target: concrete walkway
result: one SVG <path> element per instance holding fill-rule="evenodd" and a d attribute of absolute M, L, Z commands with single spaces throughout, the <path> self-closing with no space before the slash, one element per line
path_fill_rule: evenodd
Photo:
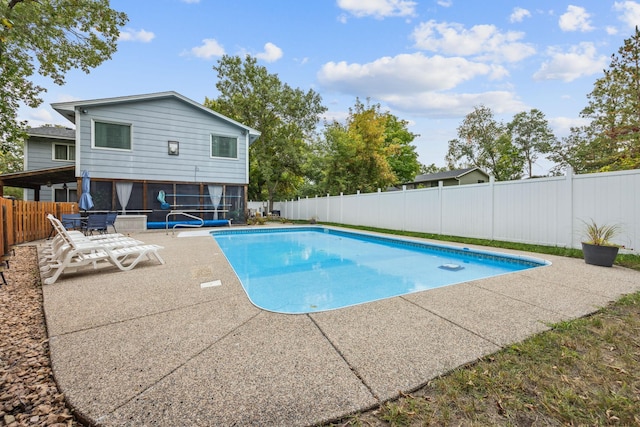
<path fill-rule="evenodd" d="M 588 266 L 582 260 L 545 256 L 553 265 L 507 275 L 450 286 L 338 310 L 306 315 L 289 315 L 269 313 L 253 306 L 214 240 L 209 236 L 176 237 L 163 231 L 134 235 L 143 242 L 163 245 L 164 266 L 148 261 L 125 273 L 114 268 L 62 276 L 56 284 L 42 287 L 54 374 L 59 385 L 72 407 L 88 420 L 103 426 L 233 426 L 256 425 L 293 426 L 315 425 L 368 408 L 424 385 L 429 379 L 546 329 L 546 324 L 583 316 L 626 293 L 640 290 L 639 274 L 619 267 L 607 268 Z M 220 279 L 223 285 L 202 288 L 200 284 Z"/>

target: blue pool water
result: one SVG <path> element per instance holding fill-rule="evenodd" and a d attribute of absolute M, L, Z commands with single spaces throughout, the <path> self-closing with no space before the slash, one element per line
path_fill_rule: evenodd
<path fill-rule="evenodd" d="M 335 309 L 477 279 L 499 275 L 549 264 L 543 260 L 436 245 L 382 236 L 317 227 L 295 227 L 275 229 L 216 230 L 211 232 L 239 278 L 250 300 L 259 308 L 280 313 L 299 314 Z"/>

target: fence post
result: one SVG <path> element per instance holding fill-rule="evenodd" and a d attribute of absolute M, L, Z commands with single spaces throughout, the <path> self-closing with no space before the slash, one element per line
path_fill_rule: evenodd
<path fill-rule="evenodd" d="M 330 195 L 331 194 L 327 193 L 326 211 L 327 214 L 326 221 L 329 221 L 330 205 Z"/>
<path fill-rule="evenodd" d="M 566 208 L 568 224 L 569 225 L 567 228 L 569 234 L 568 237 L 569 247 L 572 248 L 574 247 L 574 220 L 573 207 L 574 203 L 573 184 L 573 170 L 571 166 L 567 166 L 566 173 L 565 189 L 566 193 L 564 196 L 564 200 L 568 202 L 568 207 Z"/>
<path fill-rule="evenodd" d="M 340 192 L 340 223 L 343 224 L 343 192 Z"/>
<path fill-rule="evenodd" d="M 407 195 L 406 194 L 406 185 L 403 185 L 402 188 L 403 195 L 402 224 L 402 231 L 406 231 L 406 219 L 407 215 L 406 200 Z"/>
<path fill-rule="evenodd" d="M 495 200 L 494 194 L 495 188 L 495 178 L 494 176 L 490 176 L 490 182 L 489 180 L 490 190 L 490 199 L 491 197 L 490 204 L 490 217 L 491 221 L 490 230 L 490 239 L 494 241 L 494 234 L 495 212 L 495 204 L 494 206 Z"/>
<path fill-rule="evenodd" d="M 443 234 L 443 226 L 442 222 L 443 212 L 443 181 L 441 180 L 439 181 L 438 182 L 438 217 L 439 215 L 438 222 L 438 234 L 441 235 Z"/>
<path fill-rule="evenodd" d="M 360 214 L 361 210 L 360 208 L 361 200 L 359 196 L 360 196 L 360 190 L 357 190 L 356 195 L 356 217 L 357 221 L 362 222 Z"/>
<path fill-rule="evenodd" d="M 382 209 L 381 196 L 381 188 L 377 188 L 377 207 L 378 205 L 377 214 L 377 222 L 376 226 L 379 228 L 382 228 L 380 222 L 381 224 L 381 213 Z"/>
<path fill-rule="evenodd" d="M 4 203 L 0 205 L 0 234 L 2 238 L 0 250 L 0 255 L 8 254 L 10 245 L 9 244 L 8 228 L 7 217 L 6 213 L 7 209 Z"/>

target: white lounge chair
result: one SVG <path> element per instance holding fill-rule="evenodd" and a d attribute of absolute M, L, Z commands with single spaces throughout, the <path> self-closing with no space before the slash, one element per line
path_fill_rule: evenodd
<path fill-rule="evenodd" d="M 151 260 L 155 259 L 163 265 L 164 261 L 158 253 L 162 246 L 146 244 L 122 247 L 114 249 L 110 246 L 89 240 L 77 241 L 69 235 L 67 231 L 55 217 L 48 214 L 48 218 L 68 248 L 61 252 L 61 256 L 49 264 L 47 269 L 41 273 L 45 284 L 53 284 L 59 277 L 63 273 L 77 270 L 90 265 L 97 269 L 98 263 L 113 265 L 124 271 L 133 269 L 141 261 L 147 259 Z"/>
<path fill-rule="evenodd" d="M 58 233 L 39 250 L 40 257 L 39 264 L 42 269 L 62 258 L 64 253 L 72 248 L 66 241 L 63 235 L 59 231 L 63 222 L 54 217 L 50 219 L 53 229 Z M 113 234 L 93 236 L 86 236 L 81 232 L 69 230 L 65 229 L 68 237 L 72 239 L 79 245 L 86 244 L 99 244 L 107 246 L 111 249 L 116 249 L 121 247 L 141 245 L 144 242 L 118 234 Z"/>
<path fill-rule="evenodd" d="M 48 248 L 41 250 L 39 264 L 41 272 L 43 272 L 51 268 L 51 264 L 56 262 L 64 257 L 65 253 L 73 249 L 74 248 L 62 239 L 54 243 Z M 116 238 L 96 240 L 74 240 L 79 247 L 88 244 L 93 246 L 98 245 L 112 249 L 116 249 L 129 246 L 136 246 L 145 244 L 141 241 L 128 237 Z"/>

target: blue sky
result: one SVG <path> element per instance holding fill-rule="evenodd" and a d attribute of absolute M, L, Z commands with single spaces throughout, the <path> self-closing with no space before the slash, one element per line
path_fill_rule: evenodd
<path fill-rule="evenodd" d="M 586 105 L 586 97 L 618 49 L 640 23 L 640 1 L 622 0 L 523 0 L 519 1 L 425 0 L 111 0 L 112 7 L 130 16 L 114 56 L 89 74 L 71 70 L 63 87 L 39 76 L 36 81 L 48 89 L 41 108 L 20 110 L 20 117 L 35 127 L 46 123 L 72 125 L 49 107 L 51 103 L 173 90 L 198 102 L 217 97 L 217 74 L 212 68 L 222 54 L 256 56 L 261 64 L 290 86 L 318 91 L 328 109 L 325 118 L 343 120 L 357 97 L 370 100 L 410 123 L 409 129 L 420 136 L 414 141 L 421 163 L 443 166 L 449 140 L 456 137 L 456 129 L 475 105 L 490 106 L 498 119 L 507 122 L 518 112 L 536 108 L 544 113 L 557 137 L 567 136 L 570 126 L 580 124 L 579 113 Z M 541 158 L 533 172 L 544 175 L 551 164 Z"/>

